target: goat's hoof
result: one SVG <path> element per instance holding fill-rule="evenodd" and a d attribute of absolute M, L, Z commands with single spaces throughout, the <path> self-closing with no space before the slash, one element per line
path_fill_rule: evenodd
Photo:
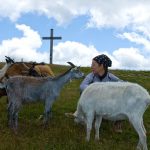
<path fill-rule="evenodd" d="M 89 142 L 90 140 L 90 139 L 86 137 L 86 142 Z"/>
<path fill-rule="evenodd" d="M 17 129 L 12 127 L 13 128 L 11 128 L 13 133 L 16 135 L 18 135 L 18 130 Z"/>
<path fill-rule="evenodd" d="M 139 147 L 137 147 L 136 150 L 143 150 Z"/>
<path fill-rule="evenodd" d="M 115 129 L 116 134 L 117 133 L 121 133 L 120 134 L 123 132 L 122 129 Z"/>
<path fill-rule="evenodd" d="M 18 135 L 18 131 L 15 130 L 14 133 L 16 135 Z"/>
<path fill-rule="evenodd" d="M 95 141 L 99 141 L 99 137 L 95 137 Z"/>
<path fill-rule="evenodd" d="M 69 118 L 74 118 L 74 117 L 73 113 L 65 113 L 65 116 Z"/>
<path fill-rule="evenodd" d="M 40 115 L 38 119 L 39 120 L 41 120 L 45 117 L 42 115 Z"/>
<path fill-rule="evenodd" d="M 48 127 L 48 123 L 43 123 L 44 130 L 45 129 L 49 128 Z"/>

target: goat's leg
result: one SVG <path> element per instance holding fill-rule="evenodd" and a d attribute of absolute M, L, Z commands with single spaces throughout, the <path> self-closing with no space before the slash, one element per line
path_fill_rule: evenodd
<path fill-rule="evenodd" d="M 13 115 L 13 130 L 15 134 L 19 133 L 17 132 L 18 128 L 18 111 L 15 111 Z"/>
<path fill-rule="evenodd" d="M 8 118 L 8 126 L 11 128 L 13 128 L 13 111 L 14 113 L 13 105 L 14 104 L 10 103 L 9 102 L 7 110 L 8 112 L 7 116 Z"/>
<path fill-rule="evenodd" d="M 102 121 L 102 117 L 98 115 L 96 115 L 95 122 L 95 140 L 99 140 L 99 129 Z"/>
<path fill-rule="evenodd" d="M 11 111 L 9 111 L 8 114 L 8 126 L 11 128 L 13 128 L 13 115 Z"/>
<path fill-rule="evenodd" d="M 44 115 L 43 123 L 45 127 L 48 125 L 49 112 L 45 112 Z"/>
<path fill-rule="evenodd" d="M 44 118 L 43 122 L 46 127 L 48 124 L 48 122 L 49 118 L 52 105 L 52 103 L 51 98 L 47 100 L 46 99 L 45 106 Z"/>
<path fill-rule="evenodd" d="M 16 100 L 17 102 L 17 103 L 12 103 L 10 111 L 11 113 L 11 118 L 10 116 L 11 120 L 10 118 L 11 122 L 11 126 L 15 134 L 17 134 L 18 122 L 18 113 L 21 103 L 19 103 L 20 102 Z"/>
<path fill-rule="evenodd" d="M 94 118 L 94 113 L 88 113 L 86 116 L 87 130 L 86 141 L 89 141 L 90 139 L 90 135 L 92 127 L 92 125 Z"/>
<path fill-rule="evenodd" d="M 17 130 L 18 126 L 18 111 L 15 115 L 15 127 Z"/>
<path fill-rule="evenodd" d="M 11 125 L 11 104 L 8 104 L 7 110 L 7 114 L 8 124 L 9 128 Z"/>
<path fill-rule="evenodd" d="M 21 102 L 18 100 L 17 104 L 15 105 L 16 107 L 15 106 L 14 119 L 14 126 L 17 131 L 18 125 L 18 113 L 21 106 Z"/>
<path fill-rule="evenodd" d="M 130 121 L 137 133 L 138 133 L 139 137 L 139 141 L 137 147 L 137 149 L 140 149 L 142 145 L 143 150 L 148 150 L 147 145 L 146 135 L 145 132 L 145 128 L 143 124 L 143 118 L 138 116 L 134 116 L 131 118 L 129 118 Z"/>
<path fill-rule="evenodd" d="M 146 135 L 146 130 L 143 122 L 143 118 L 141 122 L 144 132 L 145 132 Z"/>

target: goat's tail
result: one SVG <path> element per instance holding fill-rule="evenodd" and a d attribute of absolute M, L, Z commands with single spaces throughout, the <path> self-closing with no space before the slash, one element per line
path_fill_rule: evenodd
<path fill-rule="evenodd" d="M 146 100 L 148 107 L 150 104 L 150 98 L 147 98 L 147 102 Z"/>
<path fill-rule="evenodd" d="M 6 88 L 4 87 L 6 86 L 2 83 L 0 83 L 0 89 Z"/>
<path fill-rule="evenodd" d="M 13 106 L 12 102 L 9 101 L 7 107 L 7 113 L 8 125 L 10 126 L 11 125 L 9 121 L 11 119 L 12 109 L 12 104 Z"/>
<path fill-rule="evenodd" d="M 9 78 L 10 77 L 6 75 L 4 76 L 0 79 L 0 89 L 2 89 L 6 87 L 6 83 Z"/>

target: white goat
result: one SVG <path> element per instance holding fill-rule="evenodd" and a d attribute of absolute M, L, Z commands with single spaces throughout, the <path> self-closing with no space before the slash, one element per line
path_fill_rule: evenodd
<path fill-rule="evenodd" d="M 5 74 L 7 70 L 14 62 L 10 57 L 5 56 L 6 58 L 6 64 L 2 67 L 4 68 L 0 69 L 0 78 L 2 78 Z"/>
<path fill-rule="evenodd" d="M 143 115 L 146 109 L 150 103 L 150 96 L 146 90 L 138 84 L 126 82 L 109 82 L 103 83 L 97 82 L 88 86 L 83 92 L 78 103 L 77 110 L 75 114 L 74 114 L 76 123 L 77 122 L 81 122 L 81 121 L 85 123 L 87 127 L 87 133 L 86 140 L 89 141 L 90 139 L 90 134 L 92 126 L 92 123 L 95 117 L 95 129 L 96 133 L 95 135 L 95 139 L 99 140 L 99 129 L 101 124 L 102 118 L 114 121 L 119 120 L 129 119 L 130 123 L 132 124 L 139 136 L 139 142 L 137 146 L 137 148 L 142 148 L 143 146 L 143 150 L 147 150 L 146 133 L 145 126 L 144 128 L 143 121 Z"/>

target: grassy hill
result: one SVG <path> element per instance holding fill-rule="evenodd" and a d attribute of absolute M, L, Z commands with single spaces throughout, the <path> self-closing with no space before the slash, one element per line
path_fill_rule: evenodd
<path fill-rule="evenodd" d="M 43 113 L 44 107 L 42 103 L 28 104 L 23 106 L 19 114 L 19 121 L 18 119 L 19 126 L 18 131 L 19 131 L 18 135 L 14 135 L 8 127 L 7 124 L 6 97 L 0 98 L 0 149 L 5 150 L 9 149 L 14 150 L 135 150 L 138 140 L 138 136 L 128 121 L 123 121 L 123 133 L 119 134 L 114 132 L 112 127 L 113 123 L 109 121 L 103 121 L 101 126 L 100 133 L 100 141 L 94 141 L 94 130 L 92 130 L 90 142 L 88 143 L 85 141 L 86 131 L 84 126 L 75 124 L 73 119 L 65 117 L 64 112 L 74 112 L 76 108 L 77 102 L 79 98 L 79 86 L 82 80 L 82 79 L 78 80 L 75 80 L 65 85 L 59 96 L 53 105 L 52 110 L 53 115 L 50 121 L 47 129 L 44 129 L 42 125 L 42 121 L 37 118 Z M 128 81 L 135 82 L 145 87 L 150 93 L 150 71 L 133 71 L 113 70 L 109 70 L 117 76 L 122 79 Z M 148 146 L 150 149 L 150 118 L 149 116 L 150 112 L 150 108 L 148 108 L 144 115 L 144 121 L 145 127 L 147 131 L 147 140 Z M 69 66 L 51 65 L 52 69 L 55 74 L 60 74 L 68 69 Z M 86 67 L 80 69 L 86 74 L 90 72 L 90 68 Z"/>

